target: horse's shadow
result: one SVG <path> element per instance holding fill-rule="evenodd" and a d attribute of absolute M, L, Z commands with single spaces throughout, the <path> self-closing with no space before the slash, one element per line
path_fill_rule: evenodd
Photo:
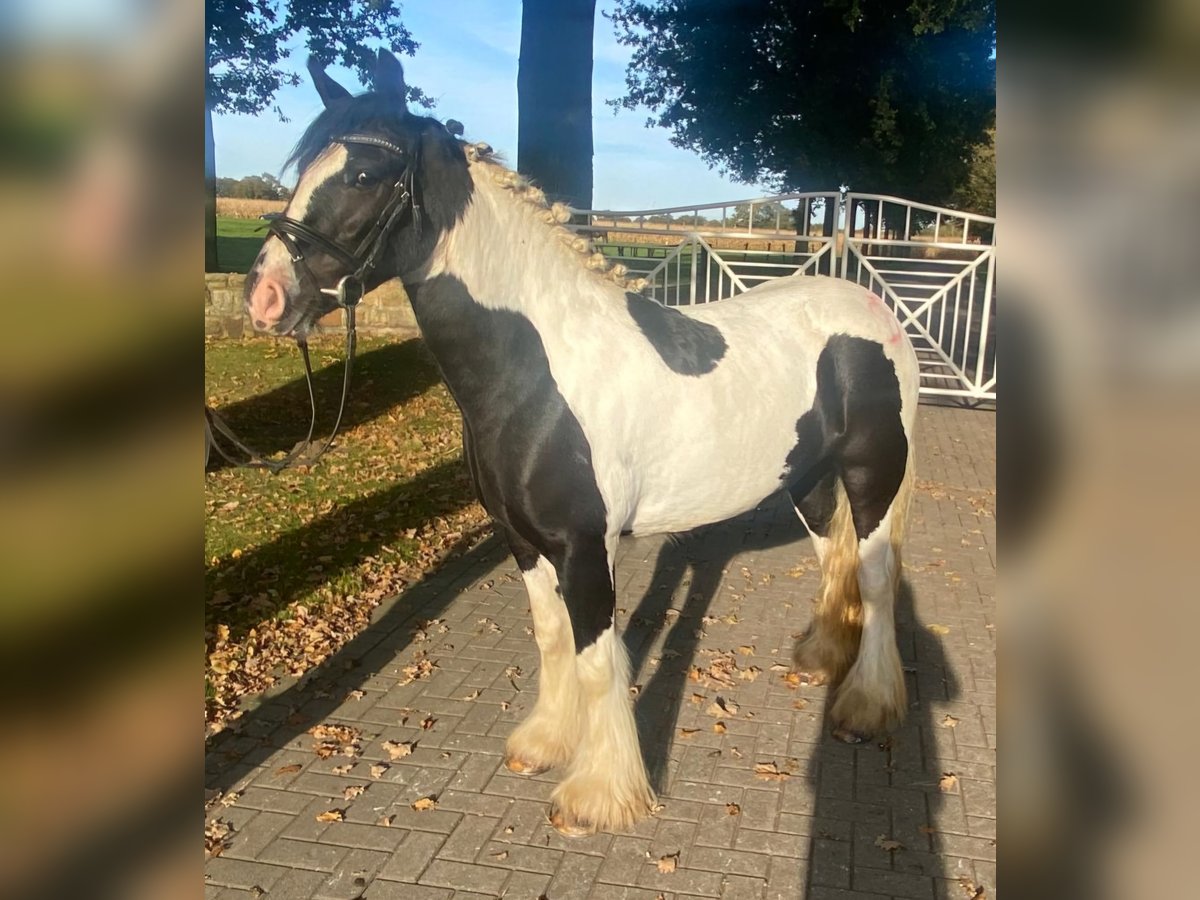
<path fill-rule="evenodd" d="M 352 377 L 353 387 L 346 402 L 341 425 L 343 433 L 379 417 L 439 382 L 440 378 L 436 364 L 419 338 L 384 345 L 356 355 Z M 306 382 L 302 369 L 297 377 L 271 390 L 221 407 L 219 412 L 236 434 L 261 454 L 267 455 L 291 449 L 304 434 L 310 406 Z M 319 416 L 314 440 L 321 439 L 321 429 L 330 427 L 339 404 L 343 387 L 344 365 L 340 359 L 314 369 L 312 380 L 313 394 Z M 216 452 L 210 454 L 206 469 L 212 471 L 229 467 L 229 463 Z"/>
<path fill-rule="evenodd" d="M 938 785 L 938 774 L 927 771 L 932 754 L 925 752 L 935 728 L 932 702 L 954 700 L 959 694 L 959 684 L 938 637 L 922 625 L 915 613 L 911 586 L 903 580 L 897 599 L 896 614 L 899 647 L 909 688 L 910 706 L 906 723 L 889 740 L 850 747 L 832 738 L 826 717 L 793 733 L 793 739 L 811 741 L 808 758 L 797 760 L 807 775 L 807 797 L 789 793 L 791 808 L 810 818 L 807 875 L 796 873 L 802 884 L 849 889 L 851 868 L 869 830 L 869 849 L 880 854 L 880 893 L 888 893 L 886 878 L 953 878 L 955 873 L 942 871 L 939 842 L 934 828 L 944 797 Z M 805 529 L 784 497 L 744 516 L 671 538 L 658 553 L 649 587 L 631 612 L 625 634 L 633 671 L 645 674 L 647 659 L 657 637 L 663 636 L 657 664 L 643 682 L 637 698 L 637 717 L 644 756 L 652 782 L 660 795 L 668 795 L 672 748 L 684 698 L 689 694 L 688 669 L 698 660 L 704 621 L 737 555 L 795 544 L 795 562 L 812 554 Z M 898 864 L 872 842 L 882 834 L 911 848 Z M 805 603 L 793 603 L 795 633 L 809 626 L 813 614 Z M 743 618 L 755 615 L 755 603 L 785 602 L 778 597 L 745 601 L 739 611 Z M 672 599 L 682 586 L 688 593 L 674 616 Z M 781 645 L 783 662 L 790 663 L 790 639 Z M 736 702 L 739 691 L 734 687 L 727 695 Z M 779 672 L 766 672 L 763 677 L 780 678 Z M 799 692 L 812 697 L 814 688 Z"/>

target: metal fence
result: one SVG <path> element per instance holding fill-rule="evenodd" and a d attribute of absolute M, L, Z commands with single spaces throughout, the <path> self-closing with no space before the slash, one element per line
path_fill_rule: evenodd
<path fill-rule="evenodd" d="M 995 218 L 875 194 L 820 192 L 789 194 L 718 204 L 645 210 L 576 211 L 576 230 L 589 236 L 606 253 L 649 282 L 648 295 L 671 307 L 727 299 L 773 278 L 828 275 L 852 280 L 876 292 L 893 311 L 913 342 L 921 361 L 922 393 L 979 401 L 996 399 L 995 316 Z"/>

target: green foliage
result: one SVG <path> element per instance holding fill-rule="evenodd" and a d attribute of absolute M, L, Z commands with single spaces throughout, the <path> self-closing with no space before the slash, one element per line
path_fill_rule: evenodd
<path fill-rule="evenodd" d="M 951 199 L 951 206 L 961 210 L 995 216 L 996 206 L 996 174 L 995 129 L 990 129 L 987 135 L 987 139 L 974 147 L 972 151 L 969 168 L 966 179 L 959 185 Z"/>
<path fill-rule="evenodd" d="M 374 55 L 368 44 L 382 43 L 395 52 L 411 56 L 419 46 L 400 20 L 401 6 L 394 0 L 206 0 L 206 99 L 214 113 L 255 115 L 270 106 L 280 86 L 300 84 L 300 75 L 284 67 L 289 52 L 285 44 L 297 34 L 304 33 L 307 51 L 325 65 L 337 63 L 355 70 L 362 84 L 370 84 Z M 419 89 L 409 87 L 409 100 L 427 107 L 434 105 Z M 278 106 L 274 106 L 275 113 L 286 120 Z"/>
<path fill-rule="evenodd" d="M 793 219 L 792 212 L 777 202 L 770 201 L 765 203 L 758 203 L 753 205 L 753 227 L 763 229 L 788 228 L 792 227 Z M 734 214 L 728 224 L 735 227 L 744 228 L 749 227 L 751 220 L 751 203 L 741 203 L 734 208 Z"/>
<path fill-rule="evenodd" d="M 754 0 L 733 4 L 716 0 L 620 0 L 612 17 L 620 41 L 634 50 L 626 75 L 627 95 L 614 103 L 629 109 L 644 107 L 656 114 L 646 123 L 670 129 L 673 144 L 696 151 L 711 165 L 742 182 L 771 184 L 781 190 L 822 190 L 840 186 L 898 194 L 933 203 L 945 203 L 967 176 L 971 154 L 995 119 L 995 0 Z"/>
<path fill-rule="evenodd" d="M 217 178 L 217 196 L 235 198 L 276 200 L 290 198 L 290 190 L 280 183 L 277 178 L 269 173 L 247 176 L 240 179 Z"/>

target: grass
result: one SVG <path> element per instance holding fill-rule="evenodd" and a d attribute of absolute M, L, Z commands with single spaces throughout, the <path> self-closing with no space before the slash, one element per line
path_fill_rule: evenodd
<path fill-rule="evenodd" d="M 256 218 L 238 218 L 218 215 L 216 224 L 217 230 L 217 246 L 218 272 L 246 273 L 253 263 L 266 236 L 266 222 Z"/>
<path fill-rule="evenodd" d="M 354 377 L 342 430 L 333 448 L 312 469 L 289 469 L 275 476 L 258 469 L 222 467 L 208 473 L 205 488 L 206 642 L 208 651 L 206 717 L 212 723 L 233 711 L 240 696 L 259 691 L 283 674 L 296 674 L 321 661 L 367 624 L 370 609 L 485 533 L 486 522 L 461 459 L 461 418 L 421 341 L 360 337 Z M 305 436 L 310 410 L 298 351 L 290 344 L 262 337 L 238 341 L 214 341 L 206 346 L 206 397 L 247 443 L 266 453 L 284 453 Z M 342 377 L 342 339 L 327 337 L 311 340 L 319 416 L 316 437 L 323 441 L 337 409 Z"/>

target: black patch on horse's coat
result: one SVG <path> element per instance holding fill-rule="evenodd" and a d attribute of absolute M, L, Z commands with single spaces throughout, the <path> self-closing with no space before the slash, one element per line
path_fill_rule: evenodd
<path fill-rule="evenodd" d="M 417 287 L 411 301 L 423 336 L 464 416 L 464 454 L 483 507 L 508 531 L 510 546 L 522 570 L 529 570 L 542 555 L 554 565 L 570 616 L 577 653 L 593 643 L 613 622 L 615 599 L 605 544 L 607 514 L 593 470 L 590 444 L 554 381 L 541 337 L 527 317 L 512 311 L 486 309 L 474 301 L 460 279 L 442 274 Z"/>
<path fill-rule="evenodd" d="M 698 376 L 712 372 L 726 353 L 727 345 L 720 331 L 712 324 L 691 318 L 676 310 L 634 293 L 626 292 L 626 299 L 628 311 L 644 335 L 671 370 L 681 375 Z"/>
<path fill-rule="evenodd" d="M 796 425 L 797 441 L 787 457 L 784 478 L 790 493 L 816 533 L 825 535 L 833 509 L 833 473 L 841 477 L 846 489 L 858 539 L 863 539 L 876 529 L 899 490 L 907 464 L 908 445 L 901 418 L 901 394 L 894 364 L 885 356 L 881 343 L 843 334 L 831 336 L 818 357 L 814 406 L 802 415 Z"/>

